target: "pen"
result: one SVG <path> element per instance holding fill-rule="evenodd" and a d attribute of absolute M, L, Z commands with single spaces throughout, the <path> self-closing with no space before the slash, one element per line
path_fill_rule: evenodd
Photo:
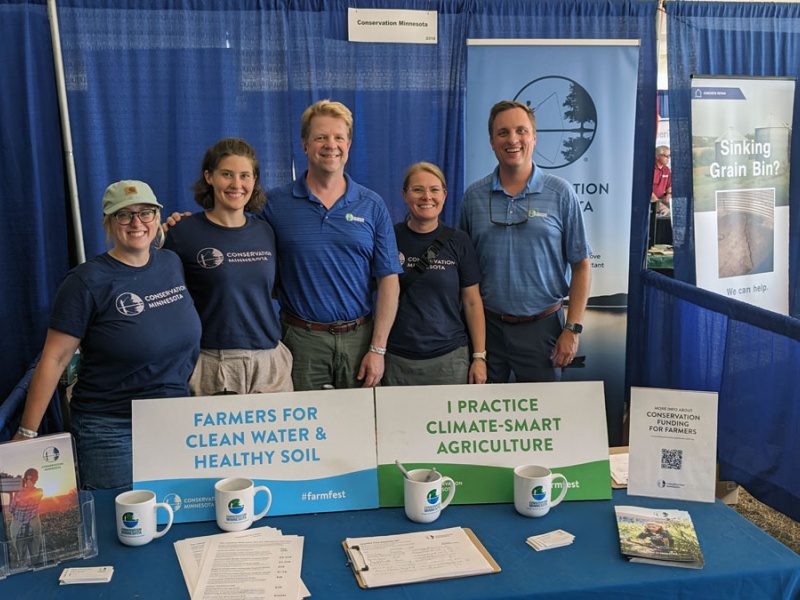
<path fill-rule="evenodd" d="M 398 458 L 395 462 L 398 468 L 406 479 L 411 480 L 411 478 L 408 472 L 405 468 L 400 462 Z"/>

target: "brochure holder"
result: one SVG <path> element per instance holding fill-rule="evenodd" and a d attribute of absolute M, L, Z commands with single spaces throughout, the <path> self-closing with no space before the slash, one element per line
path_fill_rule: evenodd
<path fill-rule="evenodd" d="M 98 555 L 99 550 L 96 532 L 96 524 L 94 500 L 89 491 L 79 491 L 80 523 L 70 524 L 61 529 L 50 530 L 40 536 L 37 556 L 31 558 L 29 548 L 34 545 L 32 540 L 19 539 L 15 541 L 8 540 L 0 541 L 0 580 L 18 573 L 39 570 L 56 566 L 67 561 L 92 558 Z M 78 542 L 74 547 L 65 547 L 63 543 L 64 539 Z M 20 552 L 25 552 L 25 558 L 20 561 Z"/>
<path fill-rule="evenodd" d="M 52 567 L 67 561 L 95 557 L 98 553 L 94 499 L 90 492 L 79 490 L 74 443 L 71 435 L 66 432 L 23 440 L 0 443 L 0 581 L 9 575 Z"/>

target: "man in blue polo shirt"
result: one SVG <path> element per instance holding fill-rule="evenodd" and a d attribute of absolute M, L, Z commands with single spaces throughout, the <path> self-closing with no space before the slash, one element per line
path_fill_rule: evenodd
<path fill-rule="evenodd" d="M 560 380 L 562 368 L 568 365 L 576 354 L 591 282 L 588 244 L 580 204 L 570 184 L 536 166 L 532 158 L 536 140 L 536 123 L 532 110 L 524 103 L 503 100 L 492 107 L 489 119 L 490 142 L 499 164 L 491 174 L 474 183 L 466 190 L 461 204 L 459 226 L 470 236 L 477 252 L 482 274 L 481 293 L 486 313 L 486 339 L 488 383 L 507 383 L 513 371 L 517 382 Z M 569 295 L 568 320 L 564 317 L 563 300 Z"/>
<path fill-rule="evenodd" d="M 377 194 L 353 181 L 344 171 L 352 141 L 353 119 L 350 110 L 341 103 L 322 100 L 308 107 L 301 118 L 301 139 L 308 161 L 308 171 L 294 182 L 269 191 L 265 207 L 258 215 L 269 222 L 276 234 L 279 281 L 278 294 L 283 326 L 283 342 L 291 350 L 293 358 L 292 377 L 295 391 L 327 388 L 372 387 L 378 385 L 383 375 L 387 339 L 396 314 L 399 294 L 398 275 L 401 271 L 392 223 L 383 199 Z"/>

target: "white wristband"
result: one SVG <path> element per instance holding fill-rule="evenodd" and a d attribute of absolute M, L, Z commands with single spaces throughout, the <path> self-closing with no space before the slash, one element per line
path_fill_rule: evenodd
<path fill-rule="evenodd" d="M 18 434 L 30 439 L 38 437 L 38 432 L 20 426 L 17 431 Z"/>
<path fill-rule="evenodd" d="M 478 359 L 486 361 L 487 359 L 487 354 L 486 350 L 481 352 L 475 352 L 471 355 L 473 359 Z"/>
<path fill-rule="evenodd" d="M 386 348 L 383 348 L 372 345 L 369 346 L 369 351 L 380 355 L 385 355 L 387 351 Z"/>

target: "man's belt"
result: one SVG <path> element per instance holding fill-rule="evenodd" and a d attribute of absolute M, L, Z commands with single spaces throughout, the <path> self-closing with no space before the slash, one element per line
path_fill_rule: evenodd
<path fill-rule="evenodd" d="M 282 312 L 281 317 L 284 322 L 290 325 L 303 328 L 309 331 L 325 331 L 333 335 L 342 334 L 354 330 L 364 324 L 369 323 L 372 319 L 372 315 L 368 314 L 352 321 L 338 321 L 330 323 L 323 323 L 304 320 L 287 312 Z"/>
<path fill-rule="evenodd" d="M 525 316 L 517 316 L 497 313 L 487 310 L 485 310 L 486 315 L 499 320 L 505 323 L 514 324 L 536 321 L 546 317 L 558 311 L 562 306 L 563 302 L 559 300 L 559 302 L 540 313 L 535 315 Z"/>

